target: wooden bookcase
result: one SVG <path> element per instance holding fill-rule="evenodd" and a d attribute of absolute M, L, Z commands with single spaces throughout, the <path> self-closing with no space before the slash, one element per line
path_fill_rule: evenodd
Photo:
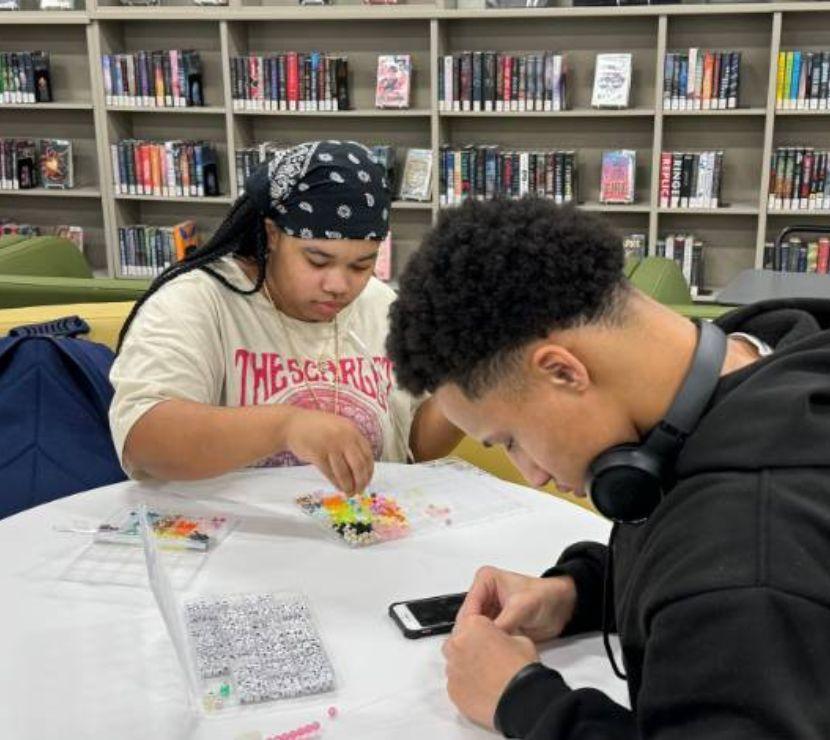
<path fill-rule="evenodd" d="M 0 51 L 47 50 L 51 55 L 55 104 L 0 106 L 2 136 L 61 137 L 74 141 L 76 188 L 70 191 L 0 191 L 0 215 L 47 227 L 70 222 L 85 227 L 88 258 L 98 274 L 118 275 L 117 227 L 131 223 L 168 224 L 195 217 L 203 234 L 213 230 L 237 195 L 234 168 L 235 149 L 270 139 L 291 143 L 316 138 L 353 138 L 369 144 L 432 148 L 436 156 L 441 145 L 483 144 L 577 150 L 581 207 L 604 214 L 621 233 L 646 233 L 651 251 L 664 233 L 691 231 L 704 240 L 707 287 L 719 289 L 744 267 L 761 266 L 764 242 L 791 223 L 826 223 L 830 212 L 769 213 L 766 194 L 771 152 L 779 145 L 830 147 L 830 111 L 775 111 L 775 77 L 778 49 L 830 49 L 830 5 L 822 2 L 755 3 L 487 10 L 458 8 L 453 0 L 381 6 L 346 0 L 330 6 L 300 6 L 293 0 L 230 0 L 227 6 L 195 6 L 188 0 L 169 0 L 157 7 L 124 7 L 116 0 L 87 0 L 84 9 L 61 13 L 36 11 L 36 0 L 24 0 L 22 11 L 0 13 Z M 569 111 L 545 113 L 486 113 L 438 112 L 437 56 L 471 49 L 531 52 L 544 49 L 567 54 Z M 308 113 L 235 111 L 232 106 L 229 59 L 236 54 L 313 50 L 348 54 L 353 111 Z M 162 198 L 114 194 L 109 145 L 129 136 L 202 138 L 216 143 L 222 196 L 215 198 Z M 205 108 L 139 109 L 105 105 L 100 54 L 189 47 L 200 51 L 204 65 Z M 662 111 L 663 59 L 665 52 L 693 48 L 742 51 L 739 109 L 721 111 Z M 659 207 L 659 158 L 662 150 L 724 149 L 723 208 L 670 210 Z M 618 111 L 589 108 L 596 54 L 616 51 L 633 53 L 631 108 Z M 412 108 L 402 111 L 375 110 L 373 97 L 378 54 L 406 52 L 413 55 Z M 637 149 L 637 202 L 630 206 L 607 206 L 598 202 L 601 152 L 620 148 Z M 438 214 L 438 171 L 436 165 L 431 203 L 395 202 L 393 209 L 394 260 L 397 273 Z"/>

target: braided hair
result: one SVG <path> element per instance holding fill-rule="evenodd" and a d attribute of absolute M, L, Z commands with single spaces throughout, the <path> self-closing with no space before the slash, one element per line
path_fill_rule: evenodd
<path fill-rule="evenodd" d="M 193 251 L 182 260 L 165 269 L 153 282 L 132 308 L 120 332 L 118 346 L 119 352 L 138 311 L 154 293 L 177 277 L 197 269 L 204 271 L 232 292 L 242 295 L 256 294 L 264 284 L 269 250 L 265 219 L 271 219 L 287 235 L 305 239 L 383 239 L 388 232 L 390 193 L 385 171 L 366 147 L 358 143 L 333 141 L 309 142 L 291 148 L 275 159 L 258 167 L 246 181 L 244 194 L 235 201 L 230 211 L 205 245 Z M 217 260 L 232 253 L 256 261 L 257 275 L 253 288 L 245 289 L 233 284 L 209 265 Z"/>

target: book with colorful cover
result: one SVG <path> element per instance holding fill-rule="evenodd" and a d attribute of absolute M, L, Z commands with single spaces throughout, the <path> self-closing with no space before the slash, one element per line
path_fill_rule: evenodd
<path fill-rule="evenodd" d="M 408 108 L 410 104 L 412 61 L 410 55 L 406 54 L 398 55 L 382 55 L 378 57 L 376 92 L 376 108 Z"/>
<path fill-rule="evenodd" d="M 173 225 L 173 240 L 175 248 L 176 261 L 183 261 L 189 254 L 200 246 L 200 241 L 197 229 L 196 222 L 192 220 L 187 220 Z"/>
<path fill-rule="evenodd" d="M 40 173 L 42 186 L 48 189 L 69 189 L 74 187 L 74 174 L 72 158 L 72 145 L 70 141 L 61 139 L 40 139 Z"/>
<path fill-rule="evenodd" d="M 600 197 L 601 203 L 618 204 L 629 204 L 634 202 L 634 184 L 636 152 L 632 150 L 604 151 L 602 158 L 602 167 Z"/>

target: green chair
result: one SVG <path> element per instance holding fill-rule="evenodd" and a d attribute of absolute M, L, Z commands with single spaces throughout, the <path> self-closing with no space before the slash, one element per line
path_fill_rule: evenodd
<path fill-rule="evenodd" d="M 135 301 L 147 290 L 149 280 L 95 279 L 87 262 L 74 243 L 67 239 L 53 236 L 29 237 L 11 236 L 0 239 L 0 308 L 15 308 L 28 306 L 85 303 Z"/>
<path fill-rule="evenodd" d="M 42 277 L 23 275 L 0 275 L 0 309 L 83 303 L 133 302 L 139 299 L 149 285 L 149 281 L 93 278 Z"/>
<path fill-rule="evenodd" d="M 32 275 L 41 276 L 45 275 L 72 278 L 92 278 L 92 272 L 84 257 L 73 242 L 65 238 L 52 236 L 39 236 L 29 238 L 0 250 L 0 275 Z"/>
<path fill-rule="evenodd" d="M 31 237 L 27 235 L 11 234 L 0 237 L 0 249 L 12 246 L 19 243 L 27 240 Z"/>
<path fill-rule="evenodd" d="M 731 307 L 712 304 L 695 303 L 680 267 L 675 261 L 661 257 L 649 257 L 638 260 L 631 260 L 626 264 L 625 272 L 631 283 L 643 292 L 658 301 L 670 307 L 688 318 L 713 319 L 728 311 Z"/>

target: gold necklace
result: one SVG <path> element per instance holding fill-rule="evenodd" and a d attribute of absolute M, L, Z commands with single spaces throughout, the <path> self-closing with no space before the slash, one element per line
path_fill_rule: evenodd
<path fill-rule="evenodd" d="M 335 361 L 333 385 L 334 389 L 334 414 L 339 416 L 339 378 L 340 360 L 338 318 L 336 314 L 333 320 L 334 331 Z M 266 281 L 263 281 L 263 290 L 269 302 L 275 310 L 278 320 L 289 344 L 289 348 L 299 362 L 301 355 L 294 343 L 292 334 L 271 294 Z M 323 405 L 309 381 L 305 372 L 303 370 L 303 380 L 319 411 L 325 412 Z M 318 358 L 317 363 L 318 374 L 323 375 L 321 367 L 323 360 Z"/>

